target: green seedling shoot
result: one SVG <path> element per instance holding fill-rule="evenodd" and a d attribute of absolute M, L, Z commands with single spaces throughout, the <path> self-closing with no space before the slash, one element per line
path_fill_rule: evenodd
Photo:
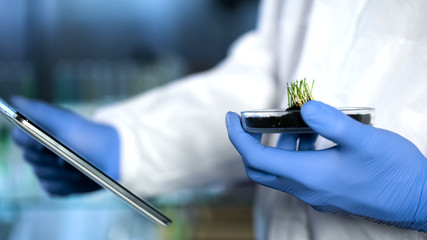
<path fill-rule="evenodd" d="M 306 81 L 306 78 L 302 79 L 304 80 L 299 80 L 291 81 L 291 84 L 287 83 L 288 108 L 289 109 L 300 109 L 304 103 L 305 103 L 311 100 L 314 100 L 312 93 L 313 88 L 314 84 L 314 80 L 313 79 L 311 89 L 309 86 Z"/>

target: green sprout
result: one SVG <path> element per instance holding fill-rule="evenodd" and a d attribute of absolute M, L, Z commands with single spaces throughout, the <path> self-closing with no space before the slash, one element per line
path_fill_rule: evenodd
<path fill-rule="evenodd" d="M 303 104 L 311 100 L 314 100 L 312 93 L 312 90 L 314 85 L 314 81 L 313 79 L 311 89 L 307 83 L 305 77 L 303 80 L 299 80 L 291 81 L 290 86 L 287 82 L 288 107 L 291 108 L 298 108 L 302 107 Z"/>

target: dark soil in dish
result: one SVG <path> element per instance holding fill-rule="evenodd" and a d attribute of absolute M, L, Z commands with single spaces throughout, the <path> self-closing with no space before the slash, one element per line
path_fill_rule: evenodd
<path fill-rule="evenodd" d="M 299 112 L 295 112 L 290 111 L 290 112 L 285 114 L 281 116 L 263 117 L 250 117 L 246 118 L 246 123 L 247 127 L 252 128 L 308 128 L 307 124 L 303 120 Z M 367 124 L 371 123 L 371 114 L 347 114 L 352 118 L 362 123 Z"/>

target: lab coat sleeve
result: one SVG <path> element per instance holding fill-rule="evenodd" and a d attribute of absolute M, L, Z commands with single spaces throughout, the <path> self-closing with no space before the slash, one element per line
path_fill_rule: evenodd
<path fill-rule="evenodd" d="M 250 32 L 239 39 L 231 49 L 229 57 L 212 70 L 177 80 L 167 85 L 159 87 L 123 102 L 99 110 L 95 116 L 96 121 L 106 123 L 118 129 L 121 145 L 120 168 L 120 181 L 129 189 L 142 196 L 153 196 L 177 189 L 194 188 L 216 183 L 227 183 L 244 179 L 246 175 L 238 154 L 228 140 L 225 124 L 225 115 L 227 111 L 234 111 L 239 112 L 243 110 L 270 108 L 273 101 L 276 84 L 272 76 L 273 58 L 270 49 L 255 32 Z"/>

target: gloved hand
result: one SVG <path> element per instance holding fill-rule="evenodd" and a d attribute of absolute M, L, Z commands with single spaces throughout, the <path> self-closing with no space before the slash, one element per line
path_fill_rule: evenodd
<path fill-rule="evenodd" d="M 99 124 L 84 118 L 68 110 L 58 108 L 43 102 L 28 100 L 20 97 L 16 97 L 11 100 L 18 111 L 64 144 L 115 180 L 119 179 L 119 138 L 115 129 L 109 126 Z M 33 139 L 28 135 L 16 127 L 13 132 L 13 139 L 22 149 L 25 160 L 30 163 L 43 188 L 52 195 L 64 195 L 94 191 L 100 188 L 98 184 L 94 182 L 72 166 Z"/>
<path fill-rule="evenodd" d="M 236 113 L 227 113 L 226 121 L 230 140 L 242 156 L 249 178 L 263 185 L 289 193 L 318 210 L 363 216 L 381 222 L 404 228 L 427 231 L 427 160 L 414 144 L 396 133 L 362 124 L 356 121 L 332 107 L 317 101 L 311 101 L 302 106 L 301 112 L 302 118 L 314 131 L 337 144 L 332 148 L 316 151 L 295 151 L 296 135 L 282 135 L 277 148 L 263 146 L 260 142 L 260 136 L 256 134 L 249 134 L 242 129 L 239 117 Z"/>

